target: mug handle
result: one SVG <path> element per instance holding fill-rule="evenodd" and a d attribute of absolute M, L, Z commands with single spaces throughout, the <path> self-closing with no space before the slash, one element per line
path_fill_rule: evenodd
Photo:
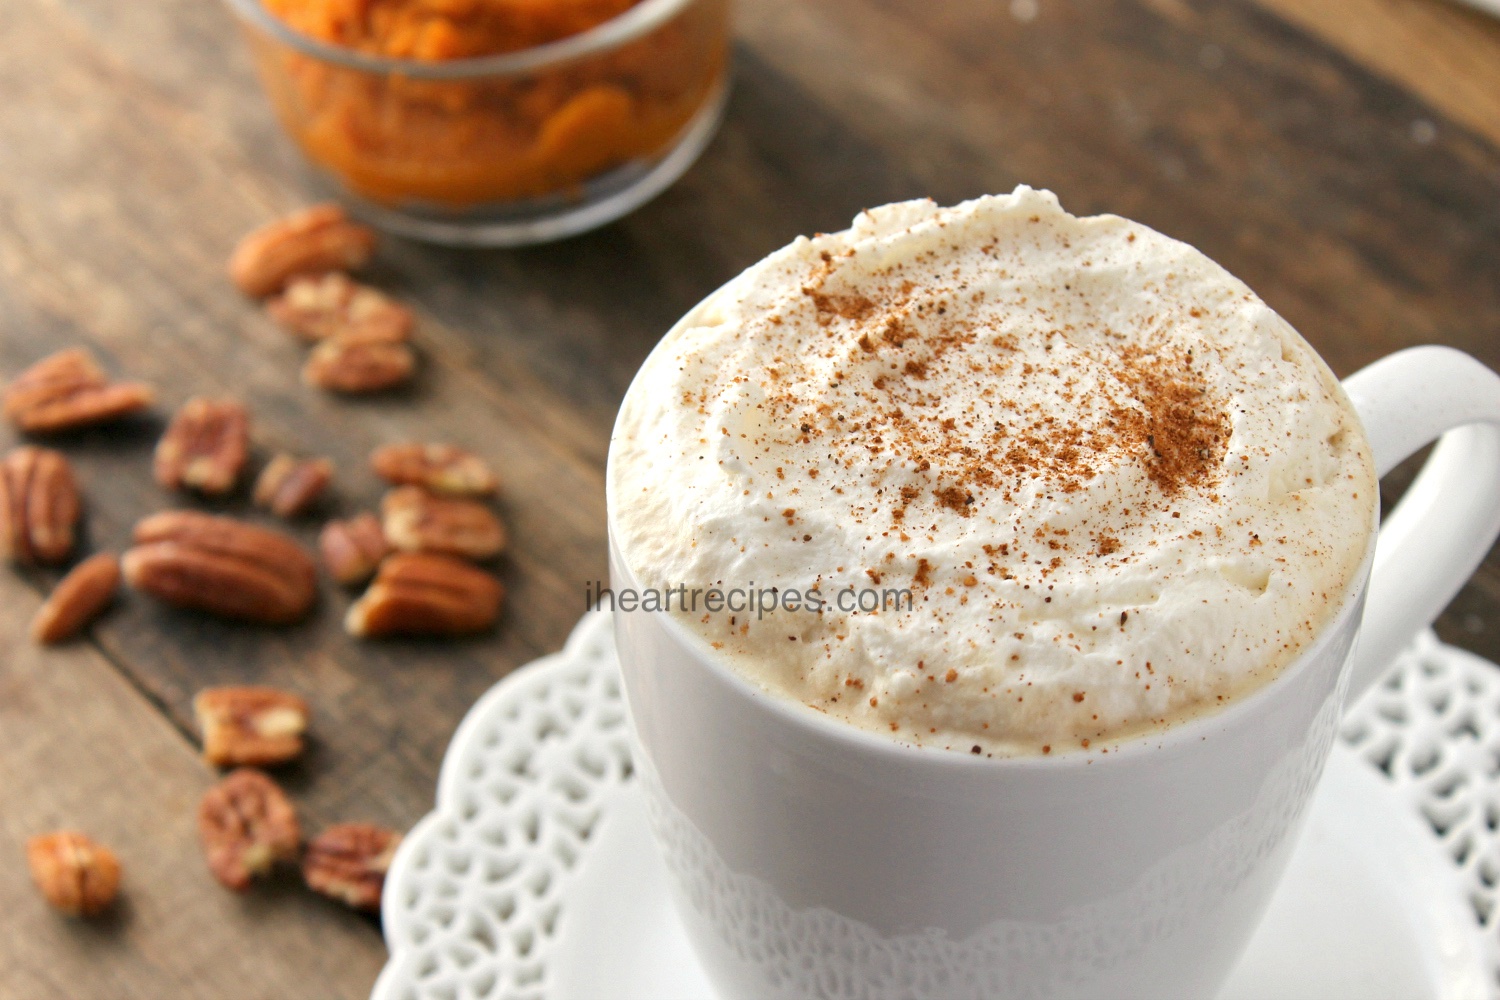
<path fill-rule="evenodd" d="M 1379 477 L 1436 438 L 1439 442 L 1415 481 L 1379 529 L 1360 632 L 1353 657 L 1348 698 L 1351 702 L 1373 684 L 1417 631 L 1431 624 L 1476 569 L 1500 532 L 1500 376 L 1467 354 L 1442 346 L 1422 346 L 1396 352 L 1351 375 L 1343 384 L 1367 432 Z"/>

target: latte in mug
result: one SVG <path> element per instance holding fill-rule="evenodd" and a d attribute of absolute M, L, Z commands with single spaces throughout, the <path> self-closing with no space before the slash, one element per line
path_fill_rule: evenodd
<path fill-rule="evenodd" d="M 901 743 L 997 757 L 1108 750 L 1111 743 L 1211 711 L 1264 684 L 1308 646 L 1345 599 L 1375 529 L 1376 475 L 1358 419 L 1333 374 L 1298 334 L 1238 280 L 1193 248 L 1117 216 L 1073 217 L 1047 192 L 1026 188 L 944 209 L 922 200 L 866 211 L 846 232 L 799 240 L 749 269 L 683 320 L 641 371 L 622 406 L 610 467 L 615 543 L 640 584 L 682 595 L 669 609 L 736 673 L 770 692 Z M 755 606 L 695 599 L 705 589 L 769 595 Z"/>

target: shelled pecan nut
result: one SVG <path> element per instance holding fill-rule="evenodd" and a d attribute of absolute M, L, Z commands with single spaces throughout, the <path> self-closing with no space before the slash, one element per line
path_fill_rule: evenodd
<path fill-rule="evenodd" d="M 295 862 L 300 845 L 301 833 L 295 810 L 283 791 L 265 773 L 249 768 L 242 768 L 232 772 L 207 791 L 200 802 L 198 820 L 200 838 L 209 869 L 224 886 L 237 891 L 245 890 L 253 878 L 265 875 L 279 862 Z"/>
<path fill-rule="evenodd" d="M 5 389 L 3 407 L 6 418 L 24 431 L 31 433 L 57 433 L 118 419 L 149 407 L 155 399 L 151 388 L 141 383 L 111 383 L 92 355 L 86 349 L 74 348 L 59 352 L 42 359 L 18 375 Z"/>
<path fill-rule="evenodd" d="M 323 495 L 332 478 L 333 466 L 327 458 L 300 460 L 286 453 L 278 453 L 266 466 L 257 480 L 254 491 L 254 503 L 283 518 L 291 518 L 306 512 L 314 506 Z"/>
<path fill-rule="evenodd" d="M 154 457 L 154 473 L 158 484 L 169 489 L 190 488 L 207 495 L 221 495 L 232 489 L 248 458 L 249 438 L 249 417 L 244 405 L 232 400 L 214 400 L 199 397 L 190 400 L 177 411 L 158 443 Z"/>
<path fill-rule="evenodd" d="M 382 523 L 385 536 L 394 548 L 409 552 L 424 551 L 450 554 L 476 560 L 489 559 L 503 551 L 508 540 L 504 526 L 487 506 L 473 500 L 435 496 L 418 487 L 406 486 L 390 491 L 382 502 Z"/>
<path fill-rule="evenodd" d="M 246 686 L 209 688 L 198 693 L 193 704 L 202 737 L 204 759 L 216 767 L 248 766 L 267 766 L 286 762 L 300 755 L 303 749 L 309 714 L 307 703 L 296 695 L 267 687 Z"/>
<path fill-rule="evenodd" d="M 453 557 L 428 553 L 400 553 L 385 560 L 368 591 L 350 607 L 345 619 L 346 631 L 355 636 L 366 637 L 470 634 L 490 629 L 498 616 L 504 594 L 503 584 L 491 574 Z"/>
<path fill-rule="evenodd" d="M 299 544 L 283 534 L 245 522 L 188 511 L 167 511 L 141 520 L 134 532 L 135 547 L 125 553 L 122 562 L 125 577 L 132 586 L 168 603 L 232 618 L 267 624 L 284 624 L 299 620 L 308 613 L 316 597 L 315 565 Z"/>
<path fill-rule="evenodd" d="M 48 357 L 25 371 L 7 388 L 4 406 L 6 417 L 23 430 L 32 433 L 58 433 L 117 419 L 150 407 L 155 395 L 149 387 L 139 383 L 110 383 L 90 354 L 82 349 L 72 349 Z"/>
<path fill-rule="evenodd" d="M 343 394 L 365 394 L 390 390 L 407 382 L 414 374 L 416 363 L 415 354 L 407 344 L 361 340 L 341 335 L 322 341 L 311 353 L 302 371 L 303 382 L 311 386 Z"/>
<path fill-rule="evenodd" d="M 355 270 L 365 265 L 373 254 L 376 242 L 375 231 L 349 220 L 342 208 L 335 204 L 327 203 L 300 210 L 256 229 L 242 239 L 233 252 L 227 267 L 232 280 L 247 296 L 262 297 L 277 292 L 295 277 L 332 271 Z"/>
<path fill-rule="evenodd" d="M 107 909 L 116 897 L 121 879 L 121 866 L 113 851 L 83 834 L 72 831 L 58 831 L 29 838 L 26 847 L 28 866 L 34 881 L 49 904 L 59 911 L 72 916 L 94 916 Z"/>
<path fill-rule="evenodd" d="M 94 389 L 107 384 L 107 376 L 91 353 L 86 348 L 70 348 L 48 355 L 22 371 L 5 388 L 4 408 L 7 418 L 25 428 L 26 418 L 58 400 L 83 390 Z"/>
<path fill-rule="evenodd" d="M 394 485 L 417 485 L 436 493 L 460 496 L 485 496 L 494 493 L 498 485 L 496 475 L 480 457 L 450 444 L 418 443 L 400 443 L 377 448 L 371 455 L 371 465 L 376 474 Z"/>
<path fill-rule="evenodd" d="M 329 572 L 339 583 L 350 586 L 364 582 L 373 574 L 380 563 L 392 550 L 385 537 L 379 520 L 374 514 L 366 512 L 348 520 L 335 520 L 327 523 L 320 534 L 319 545 L 324 562 Z"/>
<path fill-rule="evenodd" d="M 120 571 L 118 559 L 111 553 L 100 553 L 80 563 L 59 582 L 33 618 L 31 632 L 33 640 L 40 644 L 54 644 L 72 637 L 90 624 L 113 600 L 119 585 Z"/>
<path fill-rule="evenodd" d="M 385 878 L 402 837 L 394 831 L 368 823 L 341 823 L 329 827 L 308 843 L 303 860 L 303 873 L 306 884 L 315 891 L 340 901 L 352 908 L 371 912 L 379 910 Z"/>
<path fill-rule="evenodd" d="M 407 341 L 415 320 L 410 310 L 373 288 L 361 284 L 338 272 L 305 276 L 292 279 L 281 294 L 267 302 L 266 311 L 277 323 L 305 340 L 314 341 L 340 336 L 359 341 L 389 342 L 394 343 Z"/>
<path fill-rule="evenodd" d="M 23 446 L 10 452 L 0 464 L 0 555 L 20 564 L 55 564 L 66 560 L 73 548 L 76 525 L 81 511 L 81 502 L 70 465 L 64 456 L 52 450 Z"/>

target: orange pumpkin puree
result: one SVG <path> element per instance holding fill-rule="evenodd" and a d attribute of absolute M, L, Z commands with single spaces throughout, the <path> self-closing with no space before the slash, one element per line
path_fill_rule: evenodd
<path fill-rule="evenodd" d="M 434 80 L 345 68 L 301 53 L 267 36 L 254 36 L 261 71 L 281 118 L 310 158 L 339 177 L 356 193 L 380 203 L 427 202 L 457 208 L 578 191 L 585 181 L 622 164 L 663 154 L 720 83 L 726 63 L 729 0 L 695 0 L 673 19 L 629 43 L 575 61 L 523 75 Z M 520 50 L 578 34 L 625 12 L 639 0 L 264 0 L 268 10 L 296 31 L 326 43 L 374 55 L 419 60 L 471 58 Z"/>

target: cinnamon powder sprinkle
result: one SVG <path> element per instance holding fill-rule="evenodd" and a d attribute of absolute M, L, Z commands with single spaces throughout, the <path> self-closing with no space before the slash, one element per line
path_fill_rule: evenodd
<path fill-rule="evenodd" d="M 816 446 L 837 466 L 904 467 L 931 484 L 926 491 L 935 507 L 968 518 L 989 499 L 1001 499 L 1026 484 L 1069 495 L 1122 458 L 1139 463 L 1163 497 L 1172 498 L 1186 489 L 1207 489 L 1216 484 L 1231 431 L 1225 403 L 1211 391 L 1191 350 L 1111 334 L 1071 344 L 1106 374 L 1102 386 L 1084 387 L 1070 371 L 1019 351 L 1015 338 L 977 321 L 974 311 L 948 310 L 949 290 L 922 287 L 899 279 L 899 268 L 883 283 L 866 285 L 858 295 L 827 292 L 824 285 L 838 275 L 839 259 L 825 254 L 801 287 L 815 307 L 817 325 L 828 329 L 828 339 L 804 347 L 831 360 L 852 349 L 848 364 L 879 369 L 862 390 L 836 394 L 840 401 L 779 378 L 763 382 L 770 425 L 799 429 L 800 442 Z M 967 417 L 932 418 L 946 403 L 940 387 L 960 382 L 1014 383 L 1017 375 L 1023 383 L 1046 380 L 1066 402 L 1080 395 L 1069 419 L 1054 416 L 1055 408 L 991 397 L 970 409 Z M 924 491 L 908 483 L 888 505 L 887 514 L 892 522 L 903 522 Z M 1118 539 L 1100 537 L 1097 552 L 1105 557 L 1119 550 Z"/>

